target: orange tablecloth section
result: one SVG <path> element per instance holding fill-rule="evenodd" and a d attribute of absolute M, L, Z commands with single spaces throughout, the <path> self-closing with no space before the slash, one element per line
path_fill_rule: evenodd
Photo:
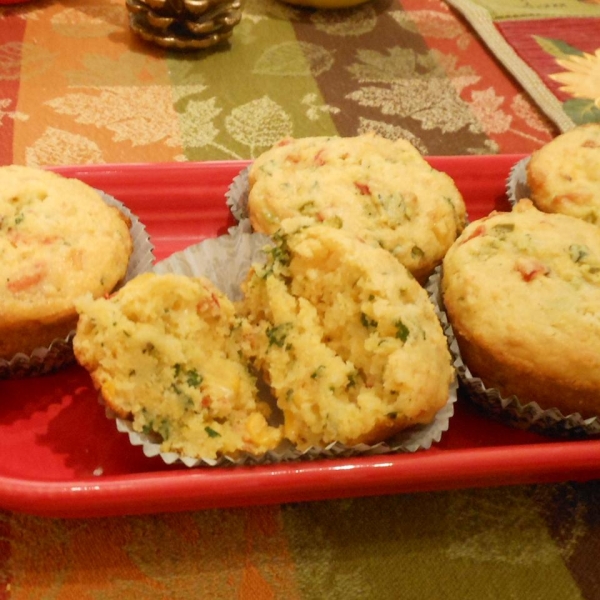
<path fill-rule="evenodd" d="M 558 130 L 483 45 L 465 20 L 440 0 L 377 0 L 352 9 L 329 12 L 299 9 L 273 0 L 248 0 L 229 44 L 203 52 L 174 53 L 149 45 L 131 34 L 124 3 L 112 0 L 43 0 L 0 8 L 0 164 L 18 163 L 36 166 L 252 159 L 281 137 L 335 134 L 352 135 L 371 129 L 392 138 L 406 138 L 427 155 L 527 154 L 552 138 Z M 86 519 L 55 519 L 12 511 L 0 511 L 0 598 L 78 600 L 137 598 L 266 600 L 440 598 L 574 600 L 600 598 L 600 522 L 598 516 L 600 485 L 596 481 L 429 492 L 267 506 Z"/>

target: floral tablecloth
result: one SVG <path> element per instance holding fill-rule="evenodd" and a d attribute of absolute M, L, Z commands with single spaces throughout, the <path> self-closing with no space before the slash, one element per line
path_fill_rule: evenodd
<path fill-rule="evenodd" d="M 440 0 L 376 0 L 349 10 L 329 11 L 304 10 L 272 0 L 248 0 L 229 44 L 202 52 L 176 53 L 150 45 L 132 35 L 123 2 L 113 0 L 44 0 L 0 7 L 0 164 L 18 163 L 36 166 L 252 159 L 283 135 L 351 135 L 371 129 L 392 138 L 407 138 L 426 155 L 527 154 L 550 139 L 564 126 L 547 117 L 530 92 L 492 55 L 462 14 Z M 29 599 L 238 599 L 242 600 L 447 598 L 572 600 L 600 598 L 600 483 L 593 481 L 456 490 L 242 508 L 84 519 L 57 519 L 6 510 L 0 513 L 0 598 Z M 540 44 L 550 54 L 569 45 L 591 55 L 595 49 L 568 30 L 559 41 Z M 559 74 L 577 70 L 564 65 L 556 70 L 556 83 L 574 90 L 578 84 Z"/>

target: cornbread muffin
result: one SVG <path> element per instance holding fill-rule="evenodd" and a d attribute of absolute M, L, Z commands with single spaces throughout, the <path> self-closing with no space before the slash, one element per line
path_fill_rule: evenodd
<path fill-rule="evenodd" d="M 47 346 L 57 338 L 64 338 L 74 329 L 77 317 L 74 302 L 83 292 L 101 296 L 113 290 L 125 275 L 133 247 L 127 218 L 116 208 L 107 205 L 96 191 L 82 182 L 39 169 L 13 165 L 0 168 L 0 358 L 9 359 L 18 352 L 29 354 L 36 348 Z"/>
<path fill-rule="evenodd" d="M 249 170 L 248 215 L 254 231 L 270 234 L 275 233 L 286 219 L 301 217 L 313 224 L 320 224 L 343 229 L 368 244 L 388 250 L 423 283 L 442 259 L 446 251 L 465 226 L 466 212 L 462 196 L 449 176 L 432 168 L 409 142 L 403 140 L 391 141 L 370 133 L 355 137 L 317 137 L 297 139 L 285 139 L 256 159 Z"/>
<path fill-rule="evenodd" d="M 597 227 L 573 217 L 539 212 L 529 200 L 521 200 L 510 213 L 495 212 L 469 225 L 448 252 L 443 263 L 442 291 L 444 303 L 465 363 L 476 377 L 480 378 L 487 387 L 496 388 L 506 398 L 516 395 L 521 403 L 537 402 L 542 409 L 558 408 L 564 416 L 579 412 L 584 418 L 600 415 L 600 238 Z"/>
<path fill-rule="evenodd" d="M 80 316 L 73 344 L 76 359 L 88 371 L 106 404 L 120 417 L 132 421 L 134 430 L 157 438 L 163 452 L 174 452 L 184 456 L 211 459 L 224 455 L 234 456 L 241 452 L 261 454 L 276 446 L 281 438 L 281 430 L 267 424 L 268 408 L 257 400 L 255 376 L 250 372 L 247 362 L 239 352 L 242 326 L 229 299 L 207 279 L 168 274 L 145 273 L 134 278 L 108 299 L 94 299 L 89 296 L 78 301 L 77 308 Z"/>
<path fill-rule="evenodd" d="M 527 166 L 527 182 L 530 189 L 531 199 L 538 209 L 546 212 L 566 214 L 600 225 L 600 123 L 591 123 L 573 129 L 560 135 L 544 146 L 534 152 Z"/>
<path fill-rule="evenodd" d="M 424 290 L 401 264 L 387 251 L 361 243 L 343 231 L 325 227 L 309 227 L 297 231 L 277 233 L 276 242 L 264 266 L 254 266 L 243 285 L 244 297 L 238 310 L 246 315 L 253 328 L 253 335 L 245 337 L 246 350 L 265 374 L 284 417 L 284 435 L 300 449 L 340 442 L 347 445 L 377 443 L 412 425 L 429 423 L 448 399 L 453 370 L 446 341 L 433 306 Z"/>

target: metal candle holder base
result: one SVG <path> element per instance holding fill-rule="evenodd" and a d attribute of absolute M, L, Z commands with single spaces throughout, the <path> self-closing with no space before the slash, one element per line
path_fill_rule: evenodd
<path fill-rule="evenodd" d="M 130 28 L 138 35 L 145 40 L 166 48 L 185 50 L 203 49 L 220 43 L 231 37 L 233 28 L 241 21 L 241 0 L 126 0 L 126 6 L 130 16 Z"/>

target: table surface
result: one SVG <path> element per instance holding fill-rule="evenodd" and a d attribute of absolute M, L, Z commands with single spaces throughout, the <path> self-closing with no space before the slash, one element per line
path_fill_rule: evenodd
<path fill-rule="evenodd" d="M 428 156 L 529 154 L 563 129 L 492 52 L 464 15 L 440 0 L 375 0 L 352 9 L 333 11 L 300 9 L 272 0 L 247 0 L 229 43 L 208 50 L 185 53 L 168 51 L 140 40 L 130 31 L 124 3 L 111 0 L 42 1 L 0 6 L 0 164 L 18 163 L 35 166 L 110 165 L 208 161 L 251 160 L 283 136 L 352 135 L 371 129 L 391 138 L 406 138 Z M 13 509 L 0 512 L 0 598 L 106 599 L 134 598 L 344 599 L 361 598 L 600 599 L 600 522 L 596 508 L 600 499 L 598 481 L 565 481 L 559 483 L 467 488 L 269 505 L 96 518 L 48 518 Z"/>

